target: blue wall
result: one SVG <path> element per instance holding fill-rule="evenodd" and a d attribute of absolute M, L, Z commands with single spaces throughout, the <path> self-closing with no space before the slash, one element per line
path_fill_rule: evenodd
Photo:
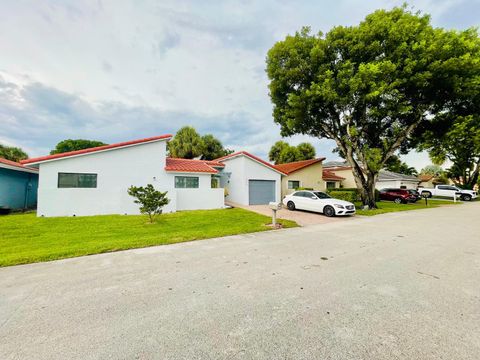
<path fill-rule="evenodd" d="M 28 208 L 32 208 L 36 207 L 37 200 L 38 178 L 38 174 L 30 173 L 2 168 L 0 168 L 0 206 L 7 207 L 14 209 L 22 209 L 26 206 Z"/>

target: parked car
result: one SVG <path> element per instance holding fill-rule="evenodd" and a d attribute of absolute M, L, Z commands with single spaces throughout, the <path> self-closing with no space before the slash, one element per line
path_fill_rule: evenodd
<path fill-rule="evenodd" d="M 379 196 L 380 200 L 394 201 L 396 203 L 400 204 L 402 203 L 415 202 L 418 200 L 416 196 L 417 195 L 412 194 L 408 189 L 392 188 L 388 188 L 380 190 Z"/>
<path fill-rule="evenodd" d="M 433 188 L 423 188 L 419 190 L 422 196 L 429 197 L 436 196 L 440 196 L 445 197 L 454 198 L 455 195 L 459 196 L 461 200 L 466 201 L 470 201 L 478 197 L 478 193 L 472 190 L 467 190 L 461 189 L 455 186 L 447 185 L 438 185 Z"/>
<path fill-rule="evenodd" d="M 287 206 L 288 209 L 292 211 L 297 209 L 301 210 L 305 210 L 322 213 L 329 217 L 351 215 L 355 214 L 355 205 L 350 202 L 333 198 L 323 192 L 317 191 L 305 191 L 296 191 L 283 199 L 283 204 Z"/>
<path fill-rule="evenodd" d="M 422 199 L 422 195 L 416 190 L 412 189 L 408 189 L 408 190 L 412 195 L 416 197 L 417 201 L 421 199 Z"/>

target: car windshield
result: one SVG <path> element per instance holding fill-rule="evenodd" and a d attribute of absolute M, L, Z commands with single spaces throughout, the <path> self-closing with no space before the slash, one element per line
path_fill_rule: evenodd
<path fill-rule="evenodd" d="M 312 192 L 320 199 L 324 199 L 331 198 L 330 196 L 325 193 L 321 192 Z"/>

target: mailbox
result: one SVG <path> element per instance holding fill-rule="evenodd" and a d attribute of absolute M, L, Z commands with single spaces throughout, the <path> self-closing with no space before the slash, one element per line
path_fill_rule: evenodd
<path fill-rule="evenodd" d="M 275 202 L 269 202 L 269 208 L 273 210 L 281 210 L 282 208 L 282 203 L 278 202 L 279 203 Z"/>

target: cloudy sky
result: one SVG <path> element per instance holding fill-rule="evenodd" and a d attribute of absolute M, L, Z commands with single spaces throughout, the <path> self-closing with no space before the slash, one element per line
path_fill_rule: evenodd
<path fill-rule="evenodd" d="M 229 148 L 247 150 L 265 158 L 272 143 L 280 139 L 278 127 L 273 123 L 265 73 L 265 58 L 267 50 L 276 42 L 307 24 L 315 31 L 328 31 L 333 25 L 348 25 L 357 23 L 368 13 L 378 8 L 390 8 L 404 1 L 345 0 L 329 1 L 323 0 L 301 1 L 272 0 L 246 1 L 95 0 L 89 1 L 71 0 L 0 0 L 0 143 L 22 147 L 32 156 L 47 154 L 58 141 L 68 138 L 83 138 L 99 140 L 109 143 L 174 132 L 183 125 L 192 125 L 201 133 L 213 133 Z M 479 25 L 480 0 L 423 0 L 410 2 L 418 9 L 431 14 L 433 25 L 459 29 Z M 294 144 L 306 140 L 314 144 L 319 155 L 334 159 L 332 142 L 295 136 L 287 140 Z M 429 162 L 425 154 L 411 154 L 405 158 L 410 164 L 419 168 Z"/>

